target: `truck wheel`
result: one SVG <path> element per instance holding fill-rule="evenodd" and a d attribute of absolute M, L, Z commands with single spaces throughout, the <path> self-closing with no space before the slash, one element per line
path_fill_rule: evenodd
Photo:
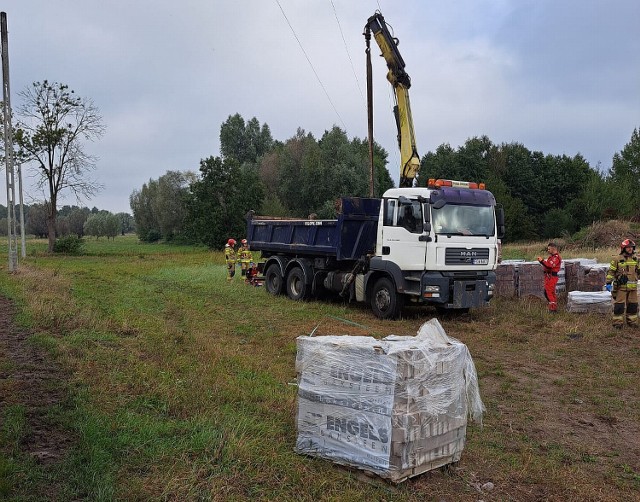
<path fill-rule="evenodd" d="M 268 292 L 273 295 L 278 295 L 282 294 L 283 290 L 283 279 L 280 273 L 280 267 L 274 263 L 269 266 L 266 271 L 265 276 L 265 286 Z"/>
<path fill-rule="evenodd" d="M 300 267 L 295 267 L 288 273 L 286 282 L 287 294 L 291 300 L 303 300 L 308 297 L 309 287 L 305 283 L 304 273 Z"/>
<path fill-rule="evenodd" d="M 386 277 L 382 277 L 376 281 L 372 291 L 371 300 L 371 306 L 373 311 L 376 316 L 382 319 L 395 319 L 400 316 L 404 302 L 404 297 L 396 292 L 395 287 L 392 281 Z"/>

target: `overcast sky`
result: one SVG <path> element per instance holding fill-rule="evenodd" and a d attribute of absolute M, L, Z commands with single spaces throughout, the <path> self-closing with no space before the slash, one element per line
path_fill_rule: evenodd
<path fill-rule="evenodd" d="M 346 130 L 349 137 L 367 137 L 365 66 L 363 26 L 378 8 L 392 27 L 413 83 L 410 92 L 419 155 L 423 155 L 445 142 L 456 148 L 472 136 L 487 135 L 494 143 L 517 142 L 546 154 L 582 154 L 593 167 L 609 168 L 614 154 L 622 149 L 640 123 L 640 0 L 184 0 L 175 3 L 164 0 L 7 0 L 0 7 L 8 15 L 11 98 L 14 109 L 20 104 L 18 93 L 33 82 L 47 80 L 67 84 L 81 96 L 91 99 L 100 110 L 108 130 L 100 141 L 86 145 L 86 151 L 99 157 L 94 175 L 106 188 L 84 206 L 130 213 L 129 195 L 150 179 L 157 179 L 169 170 L 198 170 L 200 159 L 219 154 L 219 126 L 233 113 L 268 124 L 275 139 L 287 140 L 301 127 L 318 138 L 335 124 Z M 392 100 L 383 59 L 372 41 L 375 139 L 389 152 L 389 170 L 397 183 L 399 158 L 391 109 Z M 26 188 L 25 203 L 43 199 L 43 195 Z M 74 198 L 66 198 L 61 204 L 77 204 Z"/>

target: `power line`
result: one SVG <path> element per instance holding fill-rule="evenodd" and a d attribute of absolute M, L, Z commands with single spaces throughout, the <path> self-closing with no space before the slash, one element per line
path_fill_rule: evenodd
<path fill-rule="evenodd" d="M 333 0 L 330 0 L 338 26 L 340 31 L 347 55 L 351 65 L 354 76 L 356 80 L 357 86 L 363 100 L 365 99 L 360 84 L 349 50 L 344 35 L 336 10 Z"/>
<path fill-rule="evenodd" d="M 301 42 L 287 17 L 279 1 L 280 0 L 276 0 L 276 4 L 277 3 L 286 21 L 290 28 L 302 51 L 310 66 L 325 94 L 333 109 L 343 126 L 345 131 L 347 130 L 346 125 L 338 112 L 326 89 L 314 67 Z"/>

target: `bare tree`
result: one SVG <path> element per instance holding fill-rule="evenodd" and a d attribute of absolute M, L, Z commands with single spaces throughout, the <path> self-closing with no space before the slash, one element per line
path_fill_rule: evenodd
<path fill-rule="evenodd" d="M 88 172 L 94 170 L 96 158 L 85 153 L 83 141 L 92 141 L 101 137 L 105 129 L 99 111 L 89 99 L 78 97 L 66 84 L 44 82 L 35 82 L 19 94 L 23 101 L 18 110 L 18 119 L 15 136 L 21 162 L 35 165 L 37 169 L 37 185 L 44 193 L 47 211 L 48 250 L 53 252 L 56 234 L 57 204 L 62 191 L 71 191 L 79 201 L 83 198 L 89 199 L 102 189 L 101 185 L 88 177 Z"/>

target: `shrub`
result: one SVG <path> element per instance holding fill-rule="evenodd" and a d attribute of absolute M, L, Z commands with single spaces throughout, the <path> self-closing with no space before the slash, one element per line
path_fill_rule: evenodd
<path fill-rule="evenodd" d="M 81 254 L 83 250 L 84 240 L 75 235 L 70 235 L 56 239 L 54 247 L 54 253 L 77 254 Z"/>
<path fill-rule="evenodd" d="M 159 241 L 162 237 L 161 233 L 157 230 L 153 229 L 147 233 L 146 238 L 142 239 L 146 242 L 153 243 Z"/>

